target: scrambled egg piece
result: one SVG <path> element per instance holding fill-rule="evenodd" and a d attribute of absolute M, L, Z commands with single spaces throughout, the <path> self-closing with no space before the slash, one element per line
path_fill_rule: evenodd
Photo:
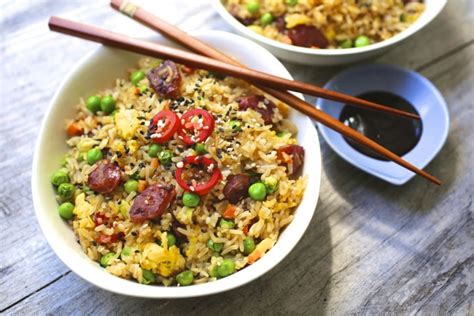
<path fill-rule="evenodd" d="M 162 247 L 155 243 L 147 243 L 144 248 L 142 258 L 140 263 L 142 268 L 150 270 L 164 277 L 168 277 L 174 273 L 178 272 L 184 269 L 185 265 L 185 259 L 180 253 L 179 249 L 175 246 L 173 246 L 168 249 Z"/>
<path fill-rule="evenodd" d="M 83 219 L 88 217 L 92 215 L 94 212 L 94 207 L 89 203 L 85 200 L 85 195 L 86 194 L 82 193 L 76 197 L 75 202 L 75 207 L 73 211 L 73 212 L 79 219 Z"/>
<path fill-rule="evenodd" d="M 132 109 L 128 110 L 123 109 L 115 114 L 115 123 L 117 130 L 119 134 L 122 138 L 127 139 L 131 138 L 135 133 L 139 125 L 139 121 L 137 117 L 137 111 Z"/>
<path fill-rule="evenodd" d="M 310 24 L 311 22 L 310 18 L 307 16 L 303 14 L 290 14 L 285 17 L 286 25 L 287 28 L 292 28 L 298 25 L 306 24 Z"/>

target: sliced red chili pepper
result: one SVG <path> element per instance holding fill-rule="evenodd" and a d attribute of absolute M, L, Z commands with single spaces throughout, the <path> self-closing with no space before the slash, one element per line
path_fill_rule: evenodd
<path fill-rule="evenodd" d="M 188 145 L 193 145 L 193 144 L 205 141 L 211 134 L 213 132 L 215 125 L 213 116 L 205 110 L 201 109 L 191 109 L 182 115 L 181 120 L 181 125 L 178 131 L 179 137 Z"/>
<path fill-rule="evenodd" d="M 177 168 L 175 173 L 177 182 L 181 187 L 187 191 L 190 191 L 200 195 L 204 195 L 208 193 L 218 182 L 222 177 L 220 170 L 218 169 L 217 164 L 213 159 L 202 156 L 187 156 L 183 162 L 177 164 Z M 190 166 L 194 166 L 205 170 L 200 170 L 201 172 L 204 171 L 210 174 L 209 180 L 206 182 L 199 182 L 194 178 L 190 180 L 186 180 L 182 177 L 184 176 L 185 168 Z M 193 176 L 199 176 L 199 172 L 193 172 Z"/>
<path fill-rule="evenodd" d="M 178 129 L 180 125 L 179 117 L 173 111 L 167 110 L 162 110 L 153 117 L 150 123 L 148 130 L 148 135 L 154 143 L 163 143 L 169 140 L 175 134 Z"/>

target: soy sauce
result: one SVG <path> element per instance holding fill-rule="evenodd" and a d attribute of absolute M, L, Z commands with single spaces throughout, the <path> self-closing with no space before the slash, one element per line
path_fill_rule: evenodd
<path fill-rule="evenodd" d="M 421 121 L 389 114 L 377 111 L 367 110 L 348 105 L 345 105 L 340 115 L 339 121 L 359 132 L 398 155 L 403 156 L 416 146 L 422 134 L 422 125 Z M 414 114 L 418 114 L 413 105 L 403 98 L 397 95 L 386 92 L 369 92 L 358 96 L 360 98 L 384 105 Z M 358 151 L 370 157 L 380 160 L 389 160 L 384 157 L 356 142 L 344 137 L 348 144 Z"/>

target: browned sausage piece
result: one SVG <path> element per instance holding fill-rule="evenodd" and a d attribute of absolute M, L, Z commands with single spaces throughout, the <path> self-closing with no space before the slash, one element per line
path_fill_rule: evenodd
<path fill-rule="evenodd" d="M 280 16 L 276 19 L 275 24 L 277 29 L 280 33 L 284 33 L 286 29 L 286 25 L 285 16 Z"/>
<path fill-rule="evenodd" d="M 137 223 L 158 218 L 164 213 L 165 213 L 175 198 L 176 194 L 174 186 L 169 185 L 155 184 L 150 186 L 135 198 L 129 212 L 130 217 L 132 221 Z"/>
<path fill-rule="evenodd" d="M 149 71 L 147 75 L 151 86 L 159 96 L 175 99 L 179 97 L 180 93 L 182 78 L 177 66 L 173 61 L 169 60 L 165 60 L 158 66 Z"/>
<path fill-rule="evenodd" d="M 239 174 L 235 175 L 228 176 L 227 182 L 223 190 L 223 193 L 225 197 L 230 203 L 235 204 L 242 198 L 245 198 L 248 194 L 248 189 L 250 185 L 250 181 L 251 179 L 250 175 L 246 174 Z"/>
<path fill-rule="evenodd" d="M 325 48 L 330 44 L 326 38 L 320 30 L 313 26 L 305 25 L 298 25 L 288 30 L 288 35 L 292 41 L 293 45 L 305 47 L 312 47 Z"/>
<path fill-rule="evenodd" d="M 304 163 L 304 148 L 298 145 L 287 145 L 282 147 L 277 150 L 277 154 L 282 163 L 287 166 L 289 175 L 293 175 L 299 172 Z M 284 152 L 287 155 L 283 155 Z"/>
<path fill-rule="evenodd" d="M 93 190 L 99 193 L 109 193 L 113 191 L 120 183 L 121 179 L 121 172 L 119 167 L 115 164 L 109 161 L 104 159 L 97 162 L 96 167 L 89 175 L 88 180 L 88 186 Z"/>
<path fill-rule="evenodd" d="M 267 125 L 272 123 L 272 116 L 275 108 L 275 104 L 261 95 L 252 95 L 248 96 L 242 97 L 237 100 L 239 104 L 239 109 L 244 111 L 248 109 L 252 109 L 260 113 L 264 121 Z M 262 105 L 258 105 L 261 103 Z"/>

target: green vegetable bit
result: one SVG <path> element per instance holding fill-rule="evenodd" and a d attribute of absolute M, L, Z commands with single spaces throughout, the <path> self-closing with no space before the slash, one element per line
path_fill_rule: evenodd
<path fill-rule="evenodd" d="M 270 24 L 273 20 L 273 15 L 271 13 L 267 12 L 268 13 L 263 14 L 260 19 L 261 25 L 264 26 Z"/>
<path fill-rule="evenodd" d="M 148 150 L 148 153 L 150 157 L 157 157 L 160 152 L 162 151 L 162 147 L 160 145 L 156 144 L 151 144 Z"/>
<path fill-rule="evenodd" d="M 197 154 L 202 155 L 206 154 L 207 152 L 207 151 L 204 144 L 202 143 L 197 143 L 195 146 L 195 150 Z"/>
<path fill-rule="evenodd" d="M 87 151 L 86 160 L 89 165 L 92 165 L 103 158 L 103 154 L 100 148 L 93 148 Z"/>
<path fill-rule="evenodd" d="M 127 180 L 124 185 L 124 189 L 126 193 L 137 192 L 138 190 L 138 181 L 134 180 Z"/>
<path fill-rule="evenodd" d="M 259 1 L 254 0 L 250 0 L 247 4 L 247 8 L 248 12 L 252 13 L 253 14 L 258 12 L 260 8 L 260 4 Z"/>
<path fill-rule="evenodd" d="M 219 253 L 222 249 L 224 244 L 222 243 L 215 243 L 211 240 L 213 239 L 209 239 L 207 243 L 207 246 L 213 251 Z"/>
<path fill-rule="evenodd" d="M 168 232 L 167 234 L 167 238 L 168 248 L 176 244 L 176 237 L 172 234 Z"/>
<path fill-rule="evenodd" d="M 155 283 L 156 278 L 155 277 L 154 273 L 149 270 L 143 269 L 142 272 L 143 279 L 142 283 L 144 284 L 148 284 Z"/>
<path fill-rule="evenodd" d="M 354 46 L 358 48 L 370 45 L 371 43 L 370 39 L 366 36 L 362 35 L 360 36 L 358 36 L 355 41 Z"/>
<path fill-rule="evenodd" d="M 61 204 L 58 209 L 59 211 L 59 215 L 63 218 L 67 220 L 72 219 L 74 215 L 73 213 L 74 207 L 75 206 L 71 203 L 69 202 L 65 202 Z"/>
<path fill-rule="evenodd" d="M 130 205 L 127 201 L 123 200 L 120 204 L 119 206 L 119 210 L 122 215 L 126 218 L 130 217 L 129 216 L 129 213 Z"/>
<path fill-rule="evenodd" d="M 214 266 L 210 271 L 209 269 L 209 273 L 210 277 L 214 278 L 218 278 L 219 276 L 217 271 L 218 267 L 216 266 Z"/>
<path fill-rule="evenodd" d="M 120 255 L 122 259 L 125 257 L 130 256 L 132 253 L 132 249 L 129 247 L 124 247 L 122 250 Z"/>
<path fill-rule="evenodd" d="M 253 238 L 249 237 L 246 237 L 243 241 L 244 250 L 244 254 L 247 255 L 249 255 L 255 248 L 256 247 Z"/>
<path fill-rule="evenodd" d="M 285 3 L 290 6 L 296 6 L 294 5 L 298 4 L 298 0 L 286 0 Z"/>
<path fill-rule="evenodd" d="M 158 154 L 158 158 L 160 162 L 162 165 L 166 165 L 170 163 L 171 163 L 172 159 L 172 152 L 169 150 L 163 150 Z"/>
<path fill-rule="evenodd" d="M 100 97 L 96 95 L 93 95 L 89 97 L 88 98 L 86 101 L 86 106 L 88 110 L 95 114 L 97 112 L 101 109 L 101 99 Z"/>
<path fill-rule="evenodd" d="M 253 200 L 258 201 L 263 201 L 265 198 L 267 194 L 266 187 L 263 183 L 259 182 L 258 182 L 251 185 L 248 190 L 249 195 Z"/>
<path fill-rule="evenodd" d="M 229 123 L 229 127 L 230 127 L 232 131 L 240 131 L 241 129 L 241 123 L 242 125 L 241 121 L 235 120 L 231 120 Z"/>
<path fill-rule="evenodd" d="M 57 191 L 59 196 L 64 200 L 68 200 L 72 198 L 74 194 L 75 190 L 75 186 L 69 183 L 63 183 L 61 184 L 60 184 Z"/>
<path fill-rule="evenodd" d="M 188 207 L 195 207 L 199 205 L 200 203 L 200 199 L 199 195 L 196 194 L 191 192 L 185 192 L 183 195 L 182 200 L 184 205 Z"/>
<path fill-rule="evenodd" d="M 232 259 L 226 258 L 225 258 L 221 264 L 217 267 L 217 272 L 220 277 L 226 277 L 234 273 L 235 271 L 235 263 Z"/>
<path fill-rule="evenodd" d="M 143 71 L 139 70 L 138 70 L 134 72 L 133 72 L 130 77 L 130 80 L 133 85 L 137 86 L 139 82 L 145 78 L 145 73 Z"/>
<path fill-rule="evenodd" d="M 110 114 L 111 113 L 115 110 L 115 106 L 116 102 L 114 98 L 110 95 L 108 96 L 104 96 L 101 101 L 100 106 L 101 110 L 106 114 Z"/>
<path fill-rule="evenodd" d="M 276 133 L 276 136 L 281 138 L 288 134 L 291 134 L 288 132 L 284 131 L 280 131 Z"/>
<path fill-rule="evenodd" d="M 268 194 L 271 194 L 277 191 L 278 185 L 278 181 L 275 177 L 271 176 L 270 176 L 266 178 L 265 177 L 264 183 Z"/>
<path fill-rule="evenodd" d="M 63 183 L 67 183 L 69 182 L 69 178 L 68 173 L 64 170 L 59 170 L 52 174 L 51 179 L 51 183 L 56 186 L 58 186 Z"/>
<path fill-rule="evenodd" d="M 180 273 L 176 276 L 176 280 L 180 285 L 185 286 L 192 284 L 194 278 L 193 275 L 192 271 L 188 270 L 187 270 Z"/>
<path fill-rule="evenodd" d="M 347 48 L 351 48 L 353 47 L 353 43 L 351 39 L 347 39 L 340 43 L 340 48 L 346 49 Z"/>
<path fill-rule="evenodd" d="M 230 229 L 234 228 L 235 224 L 234 222 L 229 220 L 223 219 L 221 219 L 220 222 L 220 227 L 226 229 Z"/>
<path fill-rule="evenodd" d="M 103 267 L 108 267 L 106 266 L 110 265 L 111 261 L 115 255 L 115 253 L 113 252 L 109 252 L 101 257 L 100 261 L 100 265 Z"/>

